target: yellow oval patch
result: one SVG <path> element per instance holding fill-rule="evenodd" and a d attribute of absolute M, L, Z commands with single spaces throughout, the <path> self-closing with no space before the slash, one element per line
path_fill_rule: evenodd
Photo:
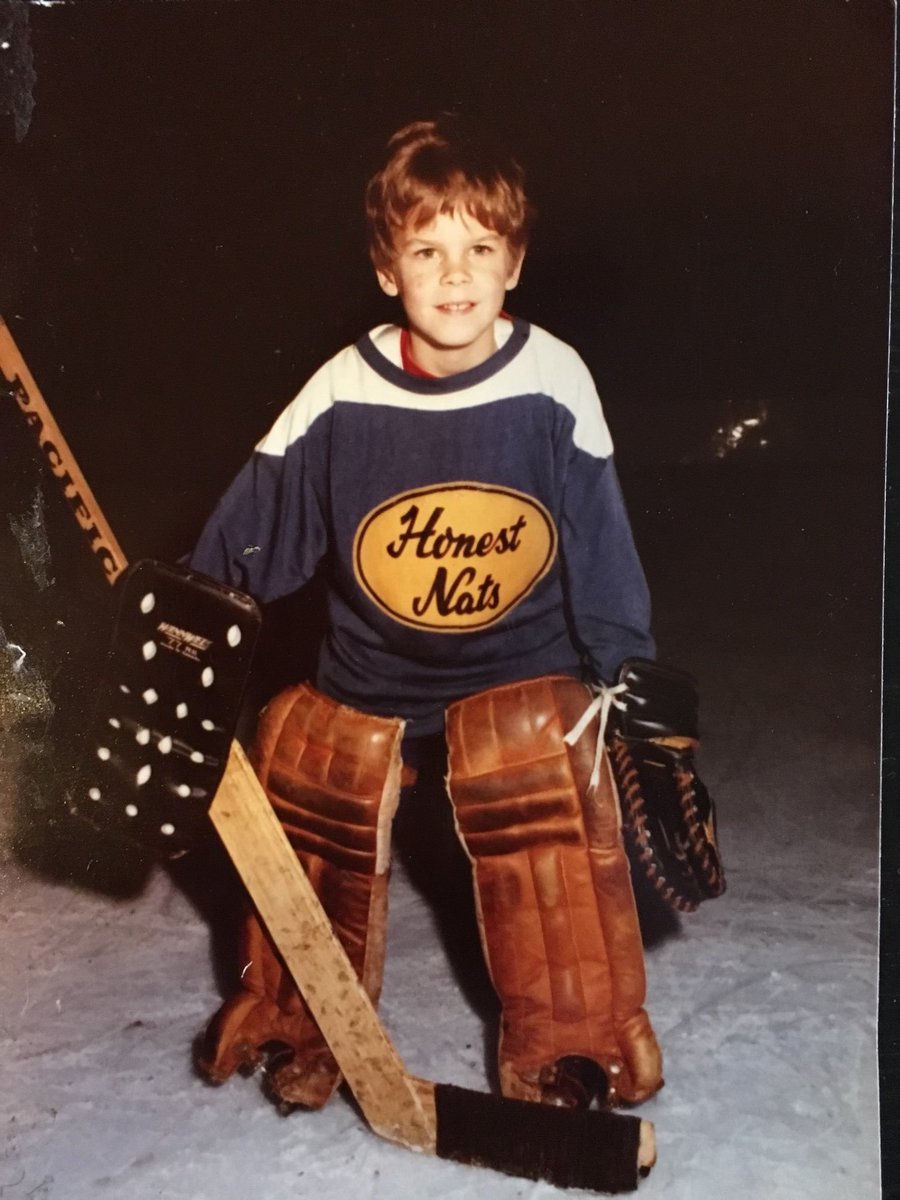
<path fill-rule="evenodd" d="M 362 520 L 354 539 L 354 564 L 359 584 L 379 608 L 403 624 L 436 631 L 461 632 L 494 624 L 525 597 L 552 566 L 557 550 L 557 531 L 547 509 L 533 498 L 511 489 L 468 482 L 461 482 L 401 493 L 373 510 Z"/>

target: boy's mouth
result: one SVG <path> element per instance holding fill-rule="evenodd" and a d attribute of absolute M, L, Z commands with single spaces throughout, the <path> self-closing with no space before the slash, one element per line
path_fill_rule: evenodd
<path fill-rule="evenodd" d="M 450 302 L 438 305 L 438 310 L 444 313 L 451 314 L 455 314 L 466 313 L 475 307 L 474 302 L 464 301 L 458 301 L 456 302 Z"/>

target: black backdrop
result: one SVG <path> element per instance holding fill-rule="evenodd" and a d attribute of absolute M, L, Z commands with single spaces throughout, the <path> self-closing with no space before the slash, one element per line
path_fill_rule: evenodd
<path fill-rule="evenodd" d="M 436 4 L 238 0 L 92 0 L 34 5 L 5 0 L 7 113 L 3 121 L 3 208 L 1 308 L 129 553 L 170 555 L 187 549 L 205 512 L 276 413 L 324 357 L 394 311 L 376 289 L 364 252 L 359 199 L 369 165 L 399 123 L 447 107 L 462 108 L 499 128 L 525 161 L 541 217 L 513 308 L 575 344 L 596 374 L 623 467 L 713 460 L 724 429 L 749 416 L 765 420 L 727 457 L 878 466 L 883 452 L 890 194 L 892 7 L 886 0 L 760 0 L 735 6 L 709 0 L 673 5 L 647 0 Z"/>

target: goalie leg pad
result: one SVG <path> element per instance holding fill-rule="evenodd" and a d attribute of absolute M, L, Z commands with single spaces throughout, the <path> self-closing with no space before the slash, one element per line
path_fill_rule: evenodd
<path fill-rule="evenodd" d="M 500 1084 L 506 1097 L 567 1104 L 573 1072 L 585 1079 L 584 1062 L 598 1064 L 605 1076 L 605 1102 L 644 1100 L 662 1085 L 660 1052 L 644 1009 L 645 985 L 642 947 L 616 797 L 607 763 L 595 794 L 587 795 L 598 729 L 594 721 L 571 750 L 562 740 L 590 703 L 588 689 L 569 677 L 549 677 L 500 687 L 459 702 L 448 709 L 449 789 L 457 827 L 472 865 L 483 950 L 503 1008 L 499 1052 Z"/>
<path fill-rule="evenodd" d="M 381 989 L 385 941 L 390 830 L 400 791 L 402 721 L 366 715 L 336 703 L 305 684 L 281 692 L 263 712 L 251 758 L 274 809 L 362 983 L 376 1003 Z M 286 968 L 254 911 L 247 906 L 240 937 L 240 987 L 209 1023 L 199 1067 L 212 1081 L 223 1081 L 239 1068 L 251 1068 L 268 1058 L 267 1087 L 276 1100 L 312 1108 L 321 1108 L 341 1082 L 338 1067 Z"/>

